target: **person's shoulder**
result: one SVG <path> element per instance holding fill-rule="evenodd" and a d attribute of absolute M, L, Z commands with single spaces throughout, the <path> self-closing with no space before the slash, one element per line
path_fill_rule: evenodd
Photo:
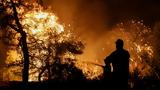
<path fill-rule="evenodd" d="M 112 52 L 111 55 L 113 55 L 117 53 L 119 51 L 116 50 Z"/>
<path fill-rule="evenodd" d="M 129 51 L 128 51 L 124 49 L 124 53 L 129 57 L 130 57 Z"/>
<path fill-rule="evenodd" d="M 124 52 L 129 54 L 129 51 L 128 51 L 124 49 L 123 50 Z"/>

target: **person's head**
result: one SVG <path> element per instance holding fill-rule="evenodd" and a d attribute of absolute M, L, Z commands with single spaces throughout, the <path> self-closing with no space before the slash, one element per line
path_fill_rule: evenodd
<path fill-rule="evenodd" d="M 123 49 L 123 47 L 124 43 L 122 39 L 117 39 L 116 44 L 116 48 L 119 49 Z"/>

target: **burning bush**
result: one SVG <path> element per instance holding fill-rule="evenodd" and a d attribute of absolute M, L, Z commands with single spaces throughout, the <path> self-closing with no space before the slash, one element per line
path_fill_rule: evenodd
<path fill-rule="evenodd" d="M 20 2 L 15 0 L 14 2 L 17 5 L 18 17 L 23 27 L 23 29 L 27 35 L 27 42 L 29 53 L 30 62 L 29 71 L 29 80 L 32 81 L 37 81 L 38 77 L 50 79 L 51 75 L 51 68 L 50 66 L 57 62 L 56 61 L 56 60 L 60 60 L 59 64 L 64 64 L 62 63 L 66 62 L 70 63 L 65 59 L 68 58 L 73 60 L 77 59 L 75 57 L 76 54 L 81 54 L 84 47 L 84 46 L 81 41 L 78 41 L 74 36 L 73 37 L 69 31 L 64 31 L 64 29 L 63 25 L 59 24 L 57 20 L 58 18 L 50 11 L 46 10 L 40 5 L 35 2 L 31 4 L 30 4 L 26 2 Z M 23 56 L 20 44 L 21 44 L 21 38 L 20 34 L 13 29 L 8 27 L 5 31 L 3 36 L 3 40 L 8 46 L 7 57 L 6 61 L 7 67 L 5 68 L 4 75 L 4 79 L 15 80 L 21 80 L 23 64 Z M 12 13 L 12 9 L 8 8 L 6 13 L 9 15 Z M 7 1 L 3 3 L 4 5 L 10 2 L 8 1 Z M 10 21 L 14 26 L 14 21 L 10 20 Z M 43 74 L 43 76 L 39 76 L 39 74 Z M 28 8 L 24 7 L 26 6 L 30 7 Z"/>

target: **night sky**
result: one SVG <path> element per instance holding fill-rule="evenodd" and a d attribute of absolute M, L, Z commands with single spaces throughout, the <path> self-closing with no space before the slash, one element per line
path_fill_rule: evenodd
<path fill-rule="evenodd" d="M 155 24 L 153 23 L 160 21 L 160 1 L 158 0 L 46 0 L 46 1 L 44 0 L 45 3 L 47 1 L 48 4 L 52 4 L 52 7 L 53 5 L 55 11 L 59 13 L 59 14 L 63 16 L 62 14 L 67 15 L 70 15 L 72 18 L 72 14 L 75 17 L 82 17 L 82 15 L 85 19 L 87 18 L 88 20 L 88 15 L 90 19 L 96 18 L 92 16 L 96 15 L 99 19 L 103 19 L 107 25 L 111 26 L 122 20 L 127 19 L 133 19 L 144 20 L 144 23 L 151 26 Z M 86 14 L 84 16 L 84 13 L 88 13 Z M 66 17 L 62 17 L 60 18 L 64 18 Z M 65 19 L 69 19 L 71 18 L 67 18 Z M 64 13 L 65 11 L 65 14 Z M 98 13 L 100 14 L 97 14 Z"/>
<path fill-rule="evenodd" d="M 110 19 L 111 23 L 115 24 L 113 23 L 120 20 L 123 18 L 127 18 L 134 17 L 139 18 L 143 20 L 145 24 L 152 25 L 156 22 L 160 20 L 160 1 L 158 0 L 106 0 L 106 3 L 109 9 Z"/>

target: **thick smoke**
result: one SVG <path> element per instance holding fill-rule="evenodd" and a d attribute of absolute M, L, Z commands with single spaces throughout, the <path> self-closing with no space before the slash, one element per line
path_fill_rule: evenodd
<path fill-rule="evenodd" d="M 158 38 L 155 37 L 159 35 L 155 35 L 156 33 L 154 32 L 160 32 L 157 29 L 159 25 L 155 24 L 155 22 L 160 20 L 160 15 L 159 10 L 156 9 L 160 6 L 158 5 L 158 1 L 151 2 L 151 0 L 133 0 L 129 1 L 125 0 L 66 0 L 48 0 L 44 0 L 45 4 L 46 5 L 50 4 L 52 6 L 53 10 L 57 15 L 60 19 L 61 22 L 65 24 L 67 29 L 72 30 L 75 34 L 75 35 L 79 36 L 84 43 L 85 43 L 85 48 L 84 53 L 81 57 L 80 55 L 80 60 L 82 60 L 101 64 L 105 64 L 103 62 L 104 58 L 112 52 L 115 48 L 115 43 L 116 39 L 120 38 L 124 39 L 125 44 L 125 48 L 128 49 L 133 45 L 131 41 L 134 41 L 135 38 L 134 33 L 136 36 L 137 30 L 139 31 L 145 29 L 146 27 L 150 27 L 151 29 L 148 28 L 149 32 L 149 36 L 145 36 L 142 38 L 147 38 L 146 42 L 145 43 L 149 42 L 151 46 L 155 47 L 159 47 L 157 43 Z M 123 32 L 121 32 L 120 27 L 115 26 L 118 24 L 121 24 L 122 21 L 124 23 L 123 28 L 125 29 L 130 29 Z M 135 24 L 141 23 L 141 20 L 143 20 L 142 24 L 144 24 L 142 26 L 138 26 L 133 23 L 132 24 L 132 20 L 136 20 Z M 143 46 L 144 43 L 142 43 L 137 40 L 136 43 L 138 43 Z M 159 54 L 158 56 L 157 54 L 156 60 L 158 61 Z M 153 50 L 155 55 L 157 51 Z M 141 38 L 142 37 L 138 38 L 140 40 Z M 143 70 L 146 71 L 150 71 L 148 70 Z M 147 37 L 151 37 L 153 38 L 149 38 Z M 144 72 L 142 73 L 146 73 L 148 72 Z"/>
<path fill-rule="evenodd" d="M 72 30 L 75 34 L 79 36 L 86 45 L 86 48 L 84 53 L 80 58 L 85 61 L 99 62 L 99 63 L 103 64 L 103 60 L 107 54 L 108 56 L 115 48 L 114 44 L 116 39 L 118 38 L 122 38 L 122 35 L 115 30 L 114 31 L 114 26 L 122 21 L 127 21 L 133 19 L 143 20 L 145 22 L 143 22 L 146 26 L 150 25 L 152 27 L 154 26 L 155 22 L 156 21 L 160 20 L 159 15 L 160 17 L 160 13 L 156 10 L 159 6 L 158 3 L 160 2 L 156 1 L 152 2 L 151 0 L 129 0 L 131 1 L 125 0 L 66 0 L 44 0 L 44 2 L 46 6 L 51 5 L 53 9 L 53 10 L 57 15 L 62 23 L 64 23 L 68 29 Z M 155 17 L 151 16 L 154 14 Z M 67 26 L 69 25 L 70 27 Z"/>
<path fill-rule="evenodd" d="M 67 2 L 64 0 L 52 0 L 54 1 L 48 0 L 47 3 L 51 3 L 53 10 L 57 15 L 61 21 L 62 22 L 64 22 L 66 26 L 70 24 L 71 26 L 67 28 L 71 30 L 78 36 L 80 36 L 81 40 L 85 43 L 86 46 L 84 54 L 81 57 L 80 55 L 81 60 L 88 61 L 98 62 L 99 61 L 101 62 L 104 57 L 100 56 L 104 53 L 105 49 L 103 49 L 103 47 L 107 41 L 104 37 L 105 36 L 108 29 L 106 28 L 108 27 L 107 24 L 108 23 L 107 19 L 108 17 L 106 12 L 107 12 L 106 4 L 102 1 L 100 0 L 67 0 Z"/>

